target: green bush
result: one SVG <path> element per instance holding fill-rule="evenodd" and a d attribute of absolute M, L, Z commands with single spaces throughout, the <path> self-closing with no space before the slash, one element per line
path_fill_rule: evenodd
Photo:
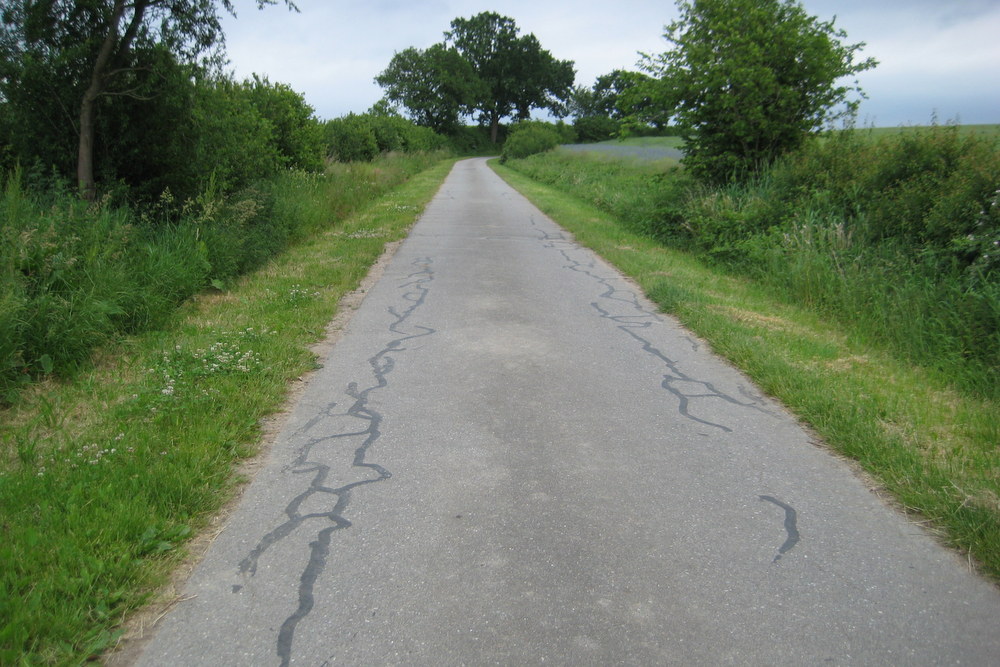
<path fill-rule="evenodd" d="M 407 124 L 402 128 L 403 150 L 409 153 L 441 150 L 446 148 L 449 145 L 447 139 L 435 132 L 430 128 L 416 125 L 407 121 L 402 121 Z"/>
<path fill-rule="evenodd" d="M 511 159 L 521 159 L 533 154 L 540 153 L 550 150 L 563 143 L 560 131 L 554 126 L 549 124 L 533 122 L 526 122 L 511 127 L 501 153 L 501 162 L 505 162 Z"/>
<path fill-rule="evenodd" d="M 352 114 L 345 117 L 328 121 L 325 126 L 329 156 L 339 162 L 372 161 L 379 153 L 379 145 L 373 128 L 365 117 Z"/>
<path fill-rule="evenodd" d="M 617 136 L 620 131 L 621 122 L 608 117 L 596 116 L 577 118 L 573 124 L 577 137 L 577 141 L 584 143 L 598 142 L 607 140 Z"/>
<path fill-rule="evenodd" d="M 991 395 L 1000 392 L 1000 198 L 1000 150 L 995 139 L 962 134 L 956 126 L 911 129 L 887 136 L 873 136 L 865 132 L 844 132 L 816 140 L 776 163 L 760 177 L 744 184 L 690 190 L 683 217 L 694 248 L 722 263 L 783 288 L 793 300 L 807 303 L 887 345 L 906 358 L 932 368 L 946 369 L 956 383 Z"/>
<path fill-rule="evenodd" d="M 238 84 L 226 79 L 197 87 L 193 118 L 197 132 L 185 153 L 186 165 L 183 171 L 178 171 L 186 177 L 177 194 L 182 200 L 196 196 L 207 179 L 213 177 L 217 186 L 224 192 L 242 188 L 258 180 L 273 176 L 284 168 L 285 161 L 278 147 L 274 126 L 252 105 L 245 100 Z"/>
<path fill-rule="evenodd" d="M 461 155 L 496 155 L 499 146 L 491 142 L 489 129 L 481 126 L 460 126 L 454 134 L 448 136 L 449 144 L 455 152 Z M 502 142 L 507 135 L 506 127 L 501 124 L 498 134 L 498 140 Z"/>
<path fill-rule="evenodd" d="M 324 165 L 324 141 L 322 127 L 314 116 L 312 107 L 307 104 L 303 96 L 284 84 L 277 83 L 273 84 L 265 77 L 254 76 L 238 86 L 239 97 L 243 97 L 271 127 L 275 146 L 285 168 L 313 171 L 321 171 Z"/>
<path fill-rule="evenodd" d="M 351 114 L 345 117 L 326 122 L 325 128 L 329 156 L 340 162 L 370 161 L 380 154 L 395 152 L 412 153 L 439 150 L 447 147 L 447 140 L 429 128 L 418 126 L 411 121 L 398 116 L 383 114 L 369 114 L 359 115 Z"/>

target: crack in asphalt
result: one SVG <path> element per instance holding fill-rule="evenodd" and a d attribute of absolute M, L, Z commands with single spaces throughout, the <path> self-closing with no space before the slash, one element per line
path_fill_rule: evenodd
<path fill-rule="evenodd" d="M 298 608 L 282 623 L 277 640 L 277 652 L 283 667 L 290 664 L 296 627 L 314 608 L 314 585 L 325 569 L 329 556 L 333 532 L 352 526 L 351 522 L 345 515 L 354 489 L 390 479 L 392 473 L 382 466 L 367 459 L 370 449 L 380 437 L 383 415 L 368 404 L 372 393 L 388 386 L 388 376 L 396 366 L 392 354 L 405 351 L 407 342 L 436 333 L 433 328 L 412 324 L 406 331 L 407 321 L 424 302 L 434 277 L 431 258 L 416 259 L 413 264 L 418 270 L 408 275 L 398 289 L 404 290 L 401 299 L 409 305 L 399 310 L 392 306 L 387 311 L 394 318 L 387 330 L 399 335 L 368 360 L 374 377 L 374 384 L 360 390 L 358 382 L 349 382 L 345 393 L 354 401 L 345 412 L 334 413 L 337 403 L 333 403 L 303 426 L 296 435 L 307 434 L 326 418 L 346 416 L 362 420 L 367 426 L 362 429 L 322 435 L 310 440 L 301 447 L 295 460 L 285 468 L 294 474 L 313 475 L 307 489 L 293 499 L 285 508 L 286 521 L 265 535 L 239 566 L 240 575 L 255 576 L 259 559 L 265 552 L 304 524 L 315 519 L 331 523 L 321 529 L 310 544 L 309 561 L 299 577 Z M 314 451 L 321 443 L 361 436 L 362 442 L 354 451 L 351 467 L 372 471 L 373 477 L 334 487 L 327 485 L 332 466 L 310 459 Z M 330 510 L 303 514 L 300 510 L 304 502 L 327 496 L 333 504 Z M 233 587 L 235 592 L 243 587 Z"/>
<path fill-rule="evenodd" d="M 606 289 L 598 298 L 607 301 L 621 303 L 639 314 L 616 315 L 596 301 L 591 304 L 601 317 L 612 321 L 624 332 L 641 344 L 643 351 L 657 359 L 665 365 L 668 371 L 663 377 L 661 387 L 677 399 L 679 415 L 693 421 L 731 434 L 733 428 L 697 416 L 691 413 L 692 399 L 718 399 L 735 406 L 752 409 L 774 416 L 771 412 L 760 406 L 758 401 L 761 397 L 754 397 L 741 387 L 740 391 L 750 402 L 741 401 L 716 388 L 712 383 L 694 378 L 681 370 L 677 361 L 670 358 L 660 350 L 649 340 L 639 334 L 639 330 L 650 328 L 654 323 L 663 321 L 659 315 L 644 308 L 635 292 L 621 289 L 613 285 L 608 279 L 593 272 L 594 262 L 584 263 L 570 256 L 568 249 L 579 249 L 578 244 L 568 240 L 563 233 L 553 233 L 540 228 L 533 216 L 529 222 L 537 230 L 546 246 L 558 250 L 567 263 L 566 268 L 589 277 Z M 697 389 L 686 391 L 682 389 L 683 384 L 694 385 Z M 698 344 L 689 337 L 684 338 L 698 351 Z M 568 244 L 569 248 L 557 248 L 559 242 Z"/>
<path fill-rule="evenodd" d="M 771 496 L 765 495 L 759 495 L 760 500 L 774 504 L 783 509 L 785 514 L 784 525 L 787 535 L 785 542 L 779 547 L 778 552 L 772 561 L 773 564 L 778 561 L 800 541 L 800 536 L 797 526 L 797 511 L 789 505 Z"/>

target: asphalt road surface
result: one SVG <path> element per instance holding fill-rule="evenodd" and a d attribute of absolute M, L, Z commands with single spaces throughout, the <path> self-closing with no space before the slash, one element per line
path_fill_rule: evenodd
<path fill-rule="evenodd" d="M 843 463 L 822 449 L 782 408 L 641 296 L 631 284 L 573 240 L 491 172 L 482 159 L 459 162 L 298 403 L 265 466 L 138 661 L 143 665 L 459 665 L 496 664 L 983 665 L 1000 663 L 1000 593 L 969 572 L 965 563 L 880 501 Z"/>

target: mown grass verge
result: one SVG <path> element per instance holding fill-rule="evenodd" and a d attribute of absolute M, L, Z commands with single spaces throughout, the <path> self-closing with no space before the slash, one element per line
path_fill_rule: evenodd
<path fill-rule="evenodd" d="M 0 412 L 3 434 L 0 444 L 0 664 L 76 664 L 92 659 L 112 643 L 129 613 L 139 607 L 182 557 L 186 540 L 204 527 L 209 516 L 231 496 L 236 485 L 235 466 L 258 449 L 262 418 L 280 408 L 291 382 L 316 365 L 308 346 L 321 338 L 342 296 L 356 287 L 388 243 L 403 238 L 454 162 L 446 159 L 337 223 L 333 211 L 343 194 L 337 180 L 307 179 L 285 192 L 282 205 L 300 208 L 294 215 L 324 217 L 328 226 L 222 291 L 205 292 L 188 301 L 161 329 L 110 343 L 69 381 L 48 380 L 23 391 L 16 403 Z M 367 181 L 378 181 L 378 165 L 360 166 Z"/>
<path fill-rule="evenodd" d="M 649 235 L 643 221 L 626 223 L 606 211 L 491 161 L 498 173 L 584 244 L 636 280 L 649 297 L 703 338 L 816 430 L 833 449 L 858 461 L 905 509 L 921 516 L 946 542 L 970 554 L 993 579 L 1000 580 L 1000 420 L 997 400 L 958 391 L 942 377 L 898 358 L 831 319 L 781 297 L 779 290 L 712 266 L 688 253 L 669 248 Z"/>

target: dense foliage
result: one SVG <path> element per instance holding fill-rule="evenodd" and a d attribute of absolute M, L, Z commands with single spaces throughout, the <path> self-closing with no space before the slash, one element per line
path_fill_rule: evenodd
<path fill-rule="evenodd" d="M 497 143 L 501 119 L 510 117 L 527 121 L 533 108 L 546 108 L 558 116 L 563 116 L 574 78 L 573 62 L 557 60 L 543 48 L 533 34 L 521 35 L 513 19 L 491 12 L 484 12 L 469 18 L 455 18 L 444 42 L 423 50 L 409 48 L 395 55 L 387 68 L 376 79 L 391 102 L 400 103 L 417 122 L 442 131 L 454 131 L 463 116 L 476 115 L 480 123 L 490 128 L 492 142 Z"/>
<path fill-rule="evenodd" d="M 100 96 L 94 101 L 92 149 L 95 169 L 92 185 L 98 192 L 137 202 L 156 201 L 168 188 L 178 202 L 199 196 L 208 177 L 214 177 L 216 188 L 232 192 L 288 168 L 322 170 L 326 150 L 320 124 L 300 94 L 285 86 L 257 76 L 241 83 L 203 66 L 184 61 L 160 43 L 132 48 L 136 67 L 115 77 L 114 86 L 130 85 L 122 94 Z M 30 21 L 4 23 L 0 91 L 0 169 L 8 171 L 21 164 L 25 181 L 30 187 L 74 186 L 77 182 L 78 136 L 75 114 L 91 54 L 70 39 L 75 32 L 57 39 Z M 43 3 L 23 3 L 18 8 L 30 8 L 40 23 L 62 25 L 73 17 L 52 17 L 38 9 Z M 59 3 L 47 3 L 49 11 L 55 12 Z M 28 39 L 37 32 L 46 38 Z"/>
<path fill-rule="evenodd" d="M 872 137 L 865 131 L 844 131 L 810 141 L 777 161 L 754 180 L 714 187 L 699 183 L 683 170 L 665 171 L 653 167 L 553 153 L 510 163 L 514 168 L 595 202 L 638 230 L 671 245 L 689 249 L 724 266 L 777 287 L 791 299 L 838 318 L 863 337 L 888 347 L 900 356 L 946 376 L 953 385 L 980 395 L 1000 396 L 1000 174 L 1000 146 L 996 137 L 962 133 L 957 127 L 937 127 Z"/>
<path fill-rule="evenodd" d="M 647 57 L 643 68 L 655 78 L 646 83 L 645 96 L 652 102 L 644 107 L 656 117 L 668 112 L 686 132 L 686 166 L 695 176 L 717 183 L 744 177 L 798 146 L 811 133 L 842 113 L 851 114 L 858 102 L 847 98 L 854 88 L 843 84 L 843 79 L 875 66 L 874 59 L 854 60 L 863 44 L 845 45 L 840 42 L 847 35 L 830 23 L 811 17 L 796 0 L 678 0 L 680 18 L 667 26 L 665 38 L 674 48 L 656 57 Z"/>
<path fill-rule="evenodd" d="M 40 374 L 70 374 L 79 364 L 87 362 L 94 347 L 122 334 L 146 330 L 166 323 L 179 303 L 210 285 L 222 288 L 237 276 L 264 263 L 291 243 L 317 231 L 440 158 L 442 154 L 424 153 L 383 159 L 379 169 L 358 170 L 349 165 L 333 165 L 322 174 L 288 170 L 272 179 L 261 181 L 228 196 L 210 187 L 181 206 L 165 191 L 160 201 L 139 211 L 126 207 L 85 205 L 69 194 L 55 200 L 26 191 L 17 172 L 7 178 L 0 206 L 0 404 L 12 400 L 21 386 Z M 319 186 L 342 191 L 321 210 L 308 209 L 304 196 Z"/>
<path fill-rule="evenodd" d="M 325 138 L 328 157 L 341 162 L 370 161 L 380 154 L 395 152 L 409 153 L 442 149 L 448 145 L 446 139 L 429 128 L 417 125 L 397 115 L 368 113 L 362 115 L 350 114 L 344 117 L 328 121 L 324 125 Z"/>
<path fill-rule="evenodd" d="M 576 86 L 573 90 L 569 104 L 569 112 L 574 118 L 574 125 L 580 142 L 594 142 L 609 139 L 619 134 L 623 114 L 622 109 L 626 107 L 623 96 L 630 89 L 635 87 L 639 80 L 636 73 L 616 70 L 610 73 L 599 76 L 592 87 Z"/>
<path fill-rule="evenodd" d="M 161 93 L 161 81 L 174 77 L 178 65 L 195 65 L 203 55 L 217 62 L 219 57 L 217 47 L 222 37 L 219 10 L 216 0 L 48 0 L 16 0 L 5 4 L 0 17 L 0 97 L 5 103 L 4 117 L 11 124 L 14 138 L 20 132 L 34 133 L 39 111 L 47 121 L 42 131 L 55 135 L 43 145 L 62 156 L 63 142 L 76 144 L 76 181 L 83 196 L 92 201 L 96 195 L 95 157 L 99 149 L 99 139 L 112 146 L 114 125 L 101 125 L 108 118 L 101 106 L 118 98 L 149 101 Z M 232 14 L 234 10 L 232 0 L 222 0 L 221 5 Z M 255 0 L 259 9 L 278 0 Z M 23 156 L 32 143 L 24 142 L 19 155 Z"/>
<path fill-rule="evenodd" d="M 221 36 L 216 4 L 208 0 L 130 3 L 95 0 L 72 3 L 23 0 L 4 6 L 0 18 L 0 180 L 6 189 L 0 212 L 0 402 L 8 400 L 20 385 L 42 374 L 66 372 L 87 359 L 94 346 L 114 336 L 161 324 L 179 302 L 211 284 L 220 285 L 265 261 L 304 233 L 303 224 L 273 195 L 289 178 L 324 178 L 331 161 L 370 161 L 383 154 L 429 152 L 443 147 L 445 141 L 433 131 L 391 114 L 370 114 L 320 122 L 300 93 L 258 75 L 239 82 L 212 65 Z M 95 172 L 82 194 L 93 203 L 77 202 L 79 121 L 76 114 L 96 75 L 100 89 L 90 101 L 90 144 Z M 110 50 L 106 64 L 96 63 L 105 46 Z"/>
<path fill-rule="evenodd" d="M 564 124 L 554 124 L 536 121 L 523 121 L 512 126 L 503 147 L 500 158 L 501 162 L 506 162 L 511 159 L 518 159 L 553 149 L 560 144 L 572 142 L 576 137 L 574 129 Z"/>
<path fill-rule="evenodd" d="M 375 80 L 386 90 L 386 100 L 401 104 L 418 124 L 443 133 L 454 134 L 460 126 L 462 117 L 472 112 L 472 101 L 481 95 L 482 83 L 475 74 L 472 64 L 461 55 L 456 48 L 440 44 L 436 44 L 425 50 L 410 47 L 394 55 L 388 67 Z"/>

